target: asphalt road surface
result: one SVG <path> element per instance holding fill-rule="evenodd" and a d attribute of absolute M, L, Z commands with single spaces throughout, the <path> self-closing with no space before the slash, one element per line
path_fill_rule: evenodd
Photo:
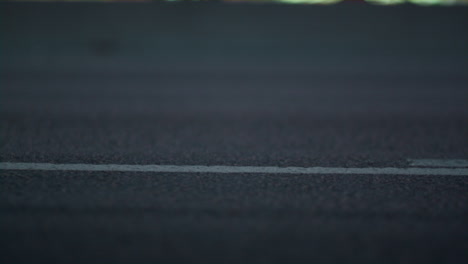
<path fill-rule="evenodd" d="M 156 3 L 114 4 L 0 3 L 2 50 L 0 89 L 0 263 L 379 263 L 468 263 L 468 80 L 468 7 L 383 7 L 352 3 L 331 6 L 229 5 L 218 3 Z M 100 169 L 95 171 L 83 169 L 91 165 L 173 165 L 174 172 Z M 284 173 L 286 167 L 319 168 L 324 172 L 304 173 Z M 40 170 L 42 163 L 62 164 L 59 170 Z M 210 166 L 227 166 L 223 172 L 209 172 Z M 83 164 L 81 169 L 62 169 L 71 164 Z M 379 173 L 379 168 L 397 169 L 395 173 Z M 24 162 L 29 169 L 6 166 Z M 330 169 L 344 169 L 344 173 L 325 173 Z M 348 173 L 358 167 L 367 173 Z M 418 167 L 419 173 L 400 173 Z M 249 171 L 235 171 L 248 165 Z M 445 173 L 430 175 L 441 168 Z M 436 159 L 432 163 L 420 159 Z"/>

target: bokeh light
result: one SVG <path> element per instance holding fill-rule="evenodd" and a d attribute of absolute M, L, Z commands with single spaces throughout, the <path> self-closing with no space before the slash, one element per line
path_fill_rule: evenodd
<path fill-rule="evenodd" d="M 2 0 L 5 1 L 19 1 L 42 2 L 156 2 L 160 1 L 169 2 L 217 2 L 240 3 L 269 3 L 292 4 L 334 4 L 342 2 L 367 3 L 381 5 L 413 4 L 422 6 L 439 5 L 449 6 L 454 5 L 468 5 L 468 0 Z"/>

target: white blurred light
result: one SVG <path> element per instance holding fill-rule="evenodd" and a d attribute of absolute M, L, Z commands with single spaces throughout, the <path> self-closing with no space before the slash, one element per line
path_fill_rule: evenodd
<path fill-rule="evenodd" d="M 365 0 L 368 2 L 375 4 L 385 5 L 389 5 L 400 4 L 405 2 L 405 0 Z"/>

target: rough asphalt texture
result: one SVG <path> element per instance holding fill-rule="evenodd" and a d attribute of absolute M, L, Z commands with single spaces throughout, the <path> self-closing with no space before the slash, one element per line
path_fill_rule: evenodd
<path fill-rule="evenodd" d="M 0 161 L 78 163 L 365 167 L 408 167 L 407 158 L 468 159 L 468 7 L 382 7 L 353 3 L 330 6 L 226 5 L 219 3 L 155 3 L 116 4 L 0 3 L 2 54 L 0 65 Z M 331 175 L 296 175 L 211 174 L 0 171 L 0 262 L 5 263 L 208 263 L 468 263 L 468 178 L 451 176 Z"/>

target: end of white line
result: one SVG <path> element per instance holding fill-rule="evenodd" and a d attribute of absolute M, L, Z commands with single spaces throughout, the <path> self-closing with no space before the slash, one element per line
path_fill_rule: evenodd
<path fill-rule="evenodd" d="M 409 165 L 413 167 L 442 167 L 459 168 L 468 167 L 468 160 L 460 159 L 408 159 Z"/>

